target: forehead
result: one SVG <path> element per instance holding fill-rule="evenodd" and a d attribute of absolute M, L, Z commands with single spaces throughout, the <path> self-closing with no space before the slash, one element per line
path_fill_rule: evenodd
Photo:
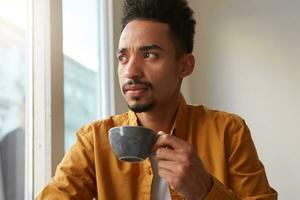
<path fill-rule="evenodd" d="M 163 49 L 172 48 L 174 49 L 175 45 L 170 32 L 169 25 L 164 23 L 152 21 L 142 20 L 133 20 L 126 25 L 121 34 L 119 42 L 119 48 L 137 48 L 144 45 L 152 45 L 154 44 L 159 46 L 163 48 Z"/>

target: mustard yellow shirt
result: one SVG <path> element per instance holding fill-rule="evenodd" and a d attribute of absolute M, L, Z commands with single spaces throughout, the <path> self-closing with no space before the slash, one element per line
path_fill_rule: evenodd
<path fill-rule="evenodd" d="M 193 145 L 207 170 L 210 172 L 213 177 L 214 184 L 210 192 L 206 198 L 208 200 L 224 200 L 247 199 L 273 200 L 277 198 L 277 193 L 272 189 L 268 183 L 264 168 L 259 159 L 248 128 L 243 120 L 239 116 L 218 111 L 210 110 L 203 106 L 195 106 L 187 105 L 182 96 L 175 120 L 172 133 L 183 140 L 187 141 Z M 39 200 L 90 200 L 96 197 L 100 200 L 150 200 L 151 186 L 153 175 L 149 158 L 142 162 L 133 164 L 119 161 L 113 153 L 109 144 L 108 137 L 108 131 L 111 127 L 127 125 L 138 126 L 138 121 L 134 112 L 130 111 L 120 115 L 116 115 L 104 120 L 95 122 L 85 126 L 77 132 L 77 141 L 71 148 L 57 168 L 55 176 L 50 181 L 41 192 L 37 198 Z M 178 200 L 183 199 L 176 192 L 169 188 L 172 200 Z"/>

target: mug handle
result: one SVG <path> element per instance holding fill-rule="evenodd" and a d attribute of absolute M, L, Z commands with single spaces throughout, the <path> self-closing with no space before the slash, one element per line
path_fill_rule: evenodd
<path fill-rule="evenodd" d="M 153 144 L 154 145 L 155 144 L 157 140 L 160 135 L 158 134 L 156 134 Z M 149 155 L 149 157 L 156 156 L 156 152 L 151 152 Z"/>

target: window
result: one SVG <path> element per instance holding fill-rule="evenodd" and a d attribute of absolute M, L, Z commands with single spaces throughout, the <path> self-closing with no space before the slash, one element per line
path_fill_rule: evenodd
<path fill-rule="evenodd" d="M 76 131 L 82 126 L 88 123 L 96 120 L 102 117 L 113 113 L 113 97 L 111 97 L 109 92 L 113 93 L 113 78 L 110 74 L 113 69 L 106 68 L 114 68 L 107 62 L 102 62 L 110 59 L 109 54 L 103 55 L 108 49 L 114 50 L 110 47 L 107 47 L 109 39 L 105 32 L 109 32 L 109 27 L 103 30 L 106 21 L 108 21 L 108 11 L 109 3 L 98 0 L 85 1 L 63 0 L 63 33 L 64 71 L 64 109 L 65 131 L 65 150 L 67 151 L 74 142 Z M 112 109 L 105 113 L 107 107 L 112 107 Z"/>
<path fill-rule="evenodd" d="M 97 19 L 98 15 L 97 4 L 97 0 L 85 1 L 63 0 L 63 29 L 64 73 L 64 96 L 65 142 L 65 150 L 68 150 L 75 140 L 75 133 L 80 127 L 89 122 L 97 120 L 97 89 L 98 57 L 98 32 Z"/>
<path fill-rule="evenodd" d="M 25 191 L 25 137 L 27 137 L 27 133 L 25 133 L 25 102 L 26 90 L 25 85 L 26 75 L 27 37 L 27 8 L 28 0 L 11 0 L 9 1 L 0 1 L 0 199 L 24 199 Z"/>
<path fill-rule="evenodd" d="M 35 197 L 54 174 L 57 165 L 62 159 L 65 150 L 71 146 L 75 139 L 74 134 L 77 129 L 84 124 L 109 115 L 114 114 L 114 93 L 112 29 L 112 2 L 96 0 L 86 2 L 66 0 L 62 1 L 42 0 L 0 0 L 0 144 L 0 199 L 16 199 L 9 195 L 15 195 L 19 199 L 31 200 Z M 62 37 L 64 33 L 64 52 Z"/>

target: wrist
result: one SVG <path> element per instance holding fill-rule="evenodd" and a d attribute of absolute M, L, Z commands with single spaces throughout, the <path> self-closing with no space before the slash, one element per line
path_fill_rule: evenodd
<path fill-rule="evenodd" d="M 206 189 L 205 188 L 204 193 L 201 194 L 200 198 L 197 198 L 197 200 L 203 200 L 207 197 L 211 190 L 214 184 L 213 178 L 209 173 L 208 175 L 209 177 L 207 179 L 206 185 L 205 183 Z"/>
<path fill-rule="evenodd" d="M 205 197 L 208 195 L 212 188 L 214 184 L 214 183 L 212 175 L 208 175 L 210 176 L 208 185 L 207 192 Z"/>
<path fill-rule="evenodd" d="M 205 183 L 202 188 L 202 190 L 199 190 L 198 188 L 197 192 L 192 195 L 188 197 L 186 197 L 186 199 L 191 200 L 205 200 L 208 195 L 212 189 L 214 185 L 214 181 L 212 175 L 208 174 L 208 176 L 204 179 L 206 179 Z"/>

